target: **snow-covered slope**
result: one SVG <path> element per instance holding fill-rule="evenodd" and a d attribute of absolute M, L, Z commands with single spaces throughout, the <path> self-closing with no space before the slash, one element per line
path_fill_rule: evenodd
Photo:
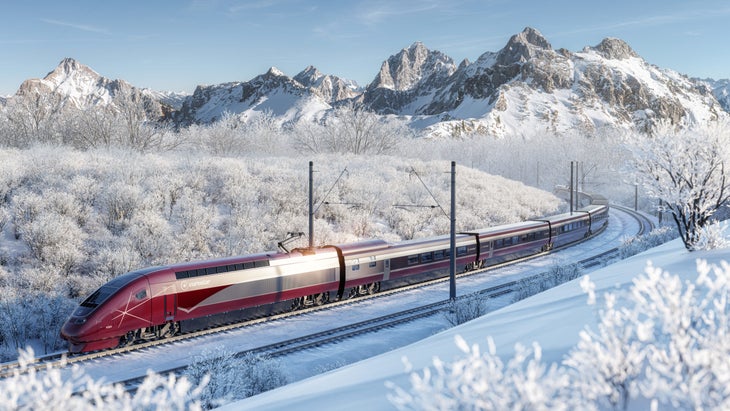
<path fill-rule="evenodd" d="M 185 125 L 197 123 L 208 123 L 218 120 L 225 112 L 241 116 L 244 120 L 259 113 L 266 112 L 278 118 L 282 123 L 307 118 L 311 119 L 316 113 L 323 113 L 331 107 L 320 94 L 285 75 L 273 66 L 268 72 L 246 82 L 235 82 L 209 86 L 198 86 L 192 96 L 184 101 L 182 107 L 175 115 L 175 120 L 178 124 Z"/>
<path fill-rule="evenodd" d="M 703 79 L 712 89 L 714 95 L 725 110 L 726 111 L 730 112 L 730 79 L 712 80 L 714 79 Z"/>
<path fill-rule="evenodd" d="M 730 250 L 722 249 L 689 253 L 678 239 L 626 260 L 590 273 L 590 279 L 595 285 L 596 305 L 587 305 L 588 297 L 577 280 L 559 286 L 413 344 L 360 362 L 225 406 L 221 410 L 281 410 L 314 406 L 320 410 L 337 410 L 348 404 L 359 409 L 396 409 L 387 396 L 394 393 L 387 384 L 394 384 L 406 390 L 411 388 L 409 373 L 414 372 L 422 376 L 426 367 L 433 369 L 434 357 L 449 362 L 467 357 L 455 343 L 456 336 L 461 336 L 469 345 L 478 344 L 484 353 L 488 350 L 487 337 L 494 338 L 496 353 L 505 364 L 515 355 L 515 343 L 529 348 L 536 342 L 541 346 L 542 364 L 560 363 L 579 340 L 579 334 L 586 326 L 596 330 L 598 311 L 604 306 L 603 293 L 619 293 L 629 290 L 636 276 L 644 273 L 648 261 L 673 275 L 679 276 L 684 280 L 693 281 L 697 275 L 695 263 L 700 258 L 719 266 L 721 262 L 730 260 Z M 646 399 L 631 399 L 629 409 L 649 409 Z M 411 368 L 407 373 L 405 363 L 406 359 Z M 475 394 L 481 387 L 472 387 Z"/>

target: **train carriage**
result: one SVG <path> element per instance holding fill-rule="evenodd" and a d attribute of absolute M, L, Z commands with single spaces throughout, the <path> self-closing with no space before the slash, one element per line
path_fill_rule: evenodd
<path fill-rule="evenodd" d="M 69 342 L 69 351 L 76 352 L 99 350 L 146 340 L 162 338 L 179 333 L 241 319 L 328 301 L 333 296 L 338 299 L 376 292 L 382 287 L 389 288 L 448 275 L 450 271 L 450 235 L 394 243 L 378 240 L 293 250 L 287 253 L 274 252 L 148 268 L 124 274 L 101 287 L 80 304 L 61 329 L 61 336 Z M 577 241 L 603 228 L 607 223 L 608 209 L 607 205 L 592 205 L 570 214 L 562 214 L 537 221 L 530 221 L 456 234 L 455 260 L 457 273 L 526 256 Z"/>

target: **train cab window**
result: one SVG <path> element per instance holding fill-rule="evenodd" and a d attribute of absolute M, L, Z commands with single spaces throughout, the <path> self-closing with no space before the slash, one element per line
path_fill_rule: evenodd
<path fill-rule="evenodd" d="M 117 290 L 112 287 L 102 287 L 93 293 L 85 300 L 79 305 L 89 308 L 94 308 L 103 302 Z"/>
<path fill-rule="evenodd" d="M 417 255 L 411 255 L 413 256 L 408 256 L 407 262 L 409 266 L 410 265 L 418 264 L 419 260 L 419 256 Z"/>
<path fill-rule="evenodd" d="M 145 298 L 146 298 L 147 294 L 146 290 L 144 289 L 139 291 L 135 294 L 135 298 L 138 300 L 141 300 Z"/>

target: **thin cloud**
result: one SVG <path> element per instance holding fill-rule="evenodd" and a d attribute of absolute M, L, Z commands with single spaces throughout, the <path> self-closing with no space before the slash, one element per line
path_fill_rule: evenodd
<path fill-rule="evenodd" d="M 375 25 L 391 18 L 415 14 L 436 9 L 442 7 L 442 3 L 438 1 L 399 2 L 389 1 L 384 1 L 373 5 L 358 13 L 362 22 L 367 25 Z"/>
<path fill-rule="evenodd" d="M 724 16 L 730 14 L 730 7 L 723 7 L 716 9 L 700 9 L 692 11 L 681 10 L 674 13 L 655 15 L 600 25 L 593 26 L 589 28 L 585 28 L 557 33 L 553 36 L 571 35 L 592 32 L 604 32 L 610 30 L 635 27 L 659 26 L 672 24 L 683 21 L 695 21 Z"/>
<path fill-rule="evenodd" d="M 42 22 L 63 27 L 67 27 L 82 31 L 100 34 L 111 34 L 107 29 L 91 26 L 62 21 L 50 19 L 41 19 Z"/>

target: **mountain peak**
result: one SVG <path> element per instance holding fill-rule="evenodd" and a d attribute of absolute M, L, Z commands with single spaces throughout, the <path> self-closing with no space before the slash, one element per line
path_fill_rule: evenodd
<path fill-rule="evenodd" d="M 381 88 L 402 91 L 412 90 L 428 78 L 435 76 L 442 78 L 448 77 L 455 69 L 453 60 L 439 51 L 430 51 L 422 42 L 414 42 L 411 46 L 405 48 L 382 63 L 380 71 L 368 88 L 372 89 Z"/>
<path fill-rule="evenodd" d="M 61 80 L 77 74 L 83 75 L 94 78 L 100 77 L 101 76 L 89 67 L 76 61 L 75 59 L 67 57 L 63 59 L 53 71 L 49 72 L 45 78 L 47 80 L 61 79 Z"/>
<path fill-rule="evenodd" d="M 538 30 L 527 26 L 521 33 L 516 34 L 511 37 L 506 45 L 498 54 L 497 60 L 499 64 L 506 65 L 510 65 L 515 63 L 524 62 L 536 56 L 541 51 L 552 50 L 550 43 L 546 40 Z"/>
<path fill-rule="evenodd" d="M 282 71 L 277 68 L 273 66 L 271 67 L 270 67 L 266 74 L 268 75 L 275 76 L 283 76 L 285 75 Z"/>
<path fill-rule="evenodd" d="M 624 41 L 616 38 L 605 38 L 596 46 L 591 48 L 607 59 L 626 59 L 632 57 L 639 57 L 637 53 Z"/>

